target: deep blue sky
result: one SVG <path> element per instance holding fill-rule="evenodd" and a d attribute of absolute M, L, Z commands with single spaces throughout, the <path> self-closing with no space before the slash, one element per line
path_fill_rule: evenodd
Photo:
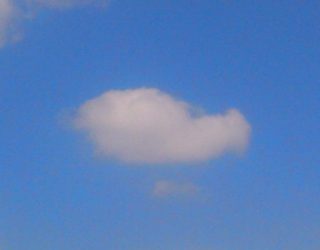
<path fill-rule="evenodd" d="M 262 1 L 206 0 L 147 1 L 115 0 L 105 9 L 88 6 L 61 11 L 42 9 L 34 19 L 23 23 L 24 37 L 19 43 L 9 44 L 0 51 L 0 248 L 8 250 L 220 250 L 320 250 L 320 155 L 319 114 L 320 96 L 320 2 L 313 0 Z M 170 166 L 154 168 L 135 168 L 112 161 L 96 159 L 90 145 L 66 124 L 65 117 L 85 101 L 111 89 L 143 87 L 155 87 L 203 108 L 209 113 L 222 112 L 231 107 L 237 108 L 246 116 L 252 127 L 252 137 L 247 153 L 242 157 L 228 156 L 194 166 Z M 150 190 L 154 181 L 160 178 L 190 180 L 202 186 L 209 195 L 206 199 L 160 200 L 150 196 Z"/>

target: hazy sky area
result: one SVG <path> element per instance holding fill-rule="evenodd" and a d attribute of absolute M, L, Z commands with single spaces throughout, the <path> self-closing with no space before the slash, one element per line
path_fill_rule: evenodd
<path fill-rule="evenodd" d="M 282 1 L 216 0 L 134 1 L 128 0 L 0 0 L 0 249 L 7 250 L 320 250 L 320 244 L 320 5 L 319 1 L 286 0 Z"/>

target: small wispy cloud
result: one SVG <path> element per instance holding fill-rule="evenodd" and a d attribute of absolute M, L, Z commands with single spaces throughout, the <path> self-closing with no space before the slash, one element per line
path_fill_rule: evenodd
<path fill-rule="evenodd" d="M 31 5 L 37 5 L 42 7 L 57 8 L 62 9 L 66 9 L 79 6 L 90 5 L 104 5 L 109 1 L 107 0 L 28 0 L 28 4 Z"/>
<path fill-rule="evenodd" d="M 152 195 L 155 197 L 161 198 L 172 197 L 192 197 L 196 196 L 200 194 L 202 190 L 200 187 L 195 184 L 191 182 L 177 182 L 165 180 L 160 180 L 155 183 L 152 191 Z"/>
<path fill-rule="evenodd" d="M 80 107 L 74 119 L 76 128 L 85 131 L 93 142 L 98 152 L 105 156 L 117 159 L 129 164 L 155 164 L 178 163 L 192 163 L 216 158 L 227 152 L 240 152 L 245 150 L 249 140 L 250 126 L 242 114 L 234 108 L 223 114 L 194 114 L 195 109 L 189 104 L 173 97 L 157 89 L 149 88 L 140 88 L 118 91 L 109 91 L 98 97 L 88 101 Z"/>
<path fill-rule="evenodd" d="M 20 16 L 20 14 L 14 3 L 10 0 L 0 0 L 0 48 L 2 47 L 9 42 L 15 41 L 18 37 L 18 33 L 16 29 L 16 25 Z"/>
<path fill-rule="evenodd" d="M 89 5 L 97 5 L 102 6 L 107 4 L 109 0 L 0 0 L 0 48 L 4 47 L 6 44 L 20 40 L 22 35 L 21 30 L 19 27 L 23 22 L 31 19 L 30 16 L 36 16 L 34 13 L 30 15 L 29 11 L 37 9 L 39 11 L 44 8 L 59 9 L 69 9 L 75 7 Z"/>

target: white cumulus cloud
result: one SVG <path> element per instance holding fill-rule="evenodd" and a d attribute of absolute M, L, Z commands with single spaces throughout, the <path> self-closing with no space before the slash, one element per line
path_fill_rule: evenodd
<path fill-rule="evenodd" d="M 165 180 L 160 180 L 155 183 L 152 193 L 154 197 L 164 198 L 167 197 L 189 197 L 194 196 L 200 193 L 201 189 L 200 187 L 190 182 L 176 182 Z"/>
<path fill-rule="evenodd" d="M 175 99 L 171 96 L 157 89 L 149 88 L 109 91 L 98 97 L 88 101 L 79 108 L 74 119 L 75 127 L 86 132 L 100 154 L 128 163 L 149 164 L 184 163 L 198 162 L 215 158 L 226 152 L 236 152 L 243 151 L 248 143 L 250 132 L 250 126 L 242 114 L 235 109 L 231 109 L 223 114 L 196 114 L 193 107 L 188 103 Z"/>

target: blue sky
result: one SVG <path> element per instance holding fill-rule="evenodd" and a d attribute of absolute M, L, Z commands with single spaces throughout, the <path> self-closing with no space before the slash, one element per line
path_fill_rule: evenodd
<path fill-rule="evenodd" d="M 92 1 L 82 4 L 72 1 L 67 7 L 60 1 L 31 1 L 27 7 L 23 1 L 0 0 L 0 136 L 2 144 L 0 154 L 0 248 L 11 250 L 264 250 L 320 250 L 319 116 L 320 81 L 320 3 L 316 1 L 235 1 L 231 0 L 169 1 L 145 1 L 113 0 L 106 7 Z M 245 153 L 239 155 L 228 153 L 189 164 L 185 162 L 137 165 L 97 154 L 96 139 L 89 139 L 73 127 L 70 121 L 87 100 L 92 100 L 111 90 L 139 89 L 143 87 L 156 89 L 171 97 L 202 108 L 208 116 L 225 112 L 232 107 L 240 112 L 251 127 L 251 136 Z M 4 6 L 10 6 L 22 11 L 13 18 Z M 153 191 L 158 184 L 166 190 L 159 195 Z M 14 30 L 8 35 L 8 25 Z M 9 18 L 2 19 L 5 12 Z M 185 141 L 186 146 L 194 141 Z"/>

